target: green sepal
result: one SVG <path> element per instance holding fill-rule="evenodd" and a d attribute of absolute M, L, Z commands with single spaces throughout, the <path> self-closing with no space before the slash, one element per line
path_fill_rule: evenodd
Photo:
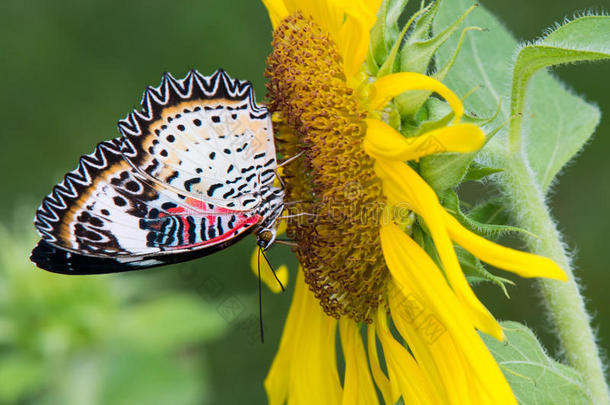
<path fill-rule="evenodd" d="M 439 194 L 443 193 L 444 191 L 455 187 L 465 180 L 478 152 L 470 153 L 452 153 L 440 154 L 423 157 L 420 162 L 419 169 L 419 173 L 434 190 Z M 446 126 L 453 117 L 453 114 L 446 103 L 434 98 L 430 98 L 426 104 L 428 116 L 434 118 L 444 114 L 448 114 L 435 121 L 424 122 L 420 125 L 420 129 L 416 134 L 421 134 L 434 129 Z M 471 123 L 483 127 L 495 120 L 501 108 L 499 103 L 496 112 L 489 118 L 478 117 L 466 114 L 462 117 L 462 122 L 467 123 Z M 492 139 L 507 122 L 505 122 L 486 134 L 486 143 Z"/>
<path fill-rule="evenodd" d="M 436 35 L 431 36 L 431 29 L 433 20 L 436 16 L 442 2 L 440 0 L 433 3 L 421 16 L 417 21 L 413 30 L 406 41 L 401 50 L 400 57 L 400 67 L 402 71 L 426 73 L 434 55 L 440 46 L 448 40 L 450 36 L 458 30 L 460 24 L 475 7 L 470 8 L 449 26 Z"/>
<path fill-rule="evenodd" d="M 431 31 L 432 23 L 437 13 L 442 2 L 438 0 L 431 5 L 418 19 L 413 30 L 402 47 L 400 54 L 400 71 L 407 72 L 411 72 L 426 73 L 435 54 L 439 47 L 449 39 L 454 32 L 456 32 L 462 22 L 466 17 L 474 8 L 474 6 L 470 8 L 453 23 L 435 36 L 431 36 Z M 401 114 L 407 116 L 413 116 L 430 96 L 432 92 L 426 91 L 414 91 L 402 95 L 397 98 Z"/>
<path fill-rule="evenodd" d="M 406 6 L 408 0 L 384 0 L 379 9 L 377 16 L 377 20 L 370 33 L 370 40 L 369 53 L 367 57 L 367 66 L 373 75 L 376 75 L 379 68 L 387 58 L 389 52 L 399 35 L 398 20 L 403 11 Z"/>
<path fill-rule="evenodd" d="M 495 240 L 504 234 L 514 232 L 527 234 L 529 236 L 533 236 L 530 232 L 514 226 L 508 225 L 510 217 L 504 206 L 496 199 L 489 200 L 474 207 L 466 214 L 461 210 L 459 197 L 454 190 L 447 190 L 440 195 L 443 206 L 463 225 L 472 232 L 490 239 Z"/>
<path fill-rule="evenodd" d="M 500 168 L 492 167 L 481 164 L 475 161 L 472 161 L 465 175 L 462 180 L 462 182 L 469 181 L 479 181 L 487 177 L 496 173 L 502 172 L 504 169 Z"/>
<path fill-rule="evenodd" d="M 483 282 L 488 282 L 494 284 L 499 287 L 507 298 L 510 298 L 507 290 L 505 284 L 515 285 L 513 281 L 505 278 L 497 276 L 488 271 L 480 260 L 460 246 L 455 246 L 455 248 L 458 260 L 469 284 L 474 285 Z"/>
<path fill-rule="evenodd" d="M 413 14 L 398 35 L 390 49 L 385 60 L 384 60 L 377 73 L 377 78 L 396 72 L 400 71 L 399 60 L 398 55 L 405 35 L 412 25 L 420 15 L 426 13 L 430 6 L 424 8 Z"/>

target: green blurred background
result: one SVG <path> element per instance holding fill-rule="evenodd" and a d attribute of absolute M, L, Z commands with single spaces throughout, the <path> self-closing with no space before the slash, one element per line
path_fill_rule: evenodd
<path fill-rule="evenodd" d="M 264 96 L 264 62 L 270 50 L 271 29 L 263 6 L 255 0 L 211 1 L 176 1 L 2 0 L 0 7 L 0 169 L 4 174 L 0 213 L 0 403 L 87 404 L 159 403 L 190 404 L 266 403 L 262 383 L 278 343 L 292 291 L 278 295 L 263 293 L 266 344 L 258 342 L 256 279 L 249 270 L 250 253 L 254 245 L 252 238 L 210 257 L 187 264 L 129 274 L 76 278 L 47 274 L 32 267 L 26 258 L 35 240 L 31 219 L 36 205 L 66 171 L 73 169 L 80 154 L 91 152 L 96 142 L 117 136 L 116 121 L 138 105 L 144 86 L 158 84 L 162 73 L 168 71 L 180 79 L 192 67 L 207 75 L 221 66 L 234 77 L 252 80 L 260 101 Z M 610 347 L 610 307 L 608 303 L 610 250 L 606 245 L 610 219 L 607 209 L 610 198 L 610 158 L 610 85 L 608 64 L 570 66 L 555 72 L 577 92 L 597 103 L 606 115 L 588 147 L 561 177 L 552 199 L 553 210 L 575 259 L 603 349 Z M 487 0 L 482 3 L 501 17 L 519 40 L 533 40 L 551 25 L 578 10 L 610 8 L 609 1 L 567 1 Z M 527 322 L 551 349 L 557 348 L 532 283 L 520 279 L 517 288 L 510 288 L 511 300 L 505 299 L 497 289 L 483 286 L 478 291 L 499 318 Z M 295 261 L 286 247 L 277 246 L 271 253 L 273 263 L 288 262 L 294 272 Z"/>

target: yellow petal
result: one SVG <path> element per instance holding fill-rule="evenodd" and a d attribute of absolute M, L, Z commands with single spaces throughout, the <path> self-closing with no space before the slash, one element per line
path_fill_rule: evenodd
<path fill-rule="evenodd" d="M 336 362 L 336 335 L 337 321 L 324 313 L 318 302 L 305 284 L 302 270 L 299 268 L 295 289 L 295 293 L 278 351 L 270 371 L 265 381 L 265 388 L 271 405 L 281 405 L 289 398 L 291 404 L 300 404 L 323 403 L 332 405 L 341 403 L 342 391 L 339 379 Z"/>
<path fill-rule="evenodd" d="M 287 229 L 287 221 L 285 220 L 281 220 L 279 223 L 277 230 L 277 235 L 281 235 L 285 233 Z M 288 215 L 288 213 L 289 212 L 285 211 L 285 215 Z"/>
<path fill-rule="evenodd" d="M 393 392 L 402 395 L 405 403 L 414 404 L 437 404 L 442 403 L 424 376 L 420 367 L 403 345 L 394 338 L 388 328 L 385 308 L 379 306 L 378 313 L 375 322 L 377 334 L 382 345 Z"/>
<path fill-rule="evenodd" d="M 264 385 L 270 405 L 284 405 L 288 396 L 293 366 L 294 351 L 297 349 L 296 344 L 300 335 L 307 332 L 308 325 L 303 325 L 303 320 L 305 308 L 305 295 L 307 292 L 307 288 L 302 281 L 301 269 L 299 271 L 292 301 L 285 324 L 279 347 L 269 372 L 265 380 Z"/>
<path fill-rule="evenodd" d="M 399 396 L 397 393 L 394 397 L 393 394 L 392 389 L 388 378 L 381 368 L 377 351 L 377 340 L 375 332 L 375 327 L 370 324 L 367 328 L 367 339 L 369 360 L 372 374 L 374 378 L 377 387 L 383 396 L 385 404 L 395 404 L 398 400 Z"/>
<path fill-rule="evenodd" d="M 416 137 L 406 138 L 391 126 L 377 119 L 365 119 L 367 126 L 367 132 L 363 144 L 365 151 L 376 158 L 383 158 L 403 161 L 408 160 L 416 160 L 422 157 L 433 154 L 451 152 L 465 153 L 475 151 L 482 147 L 485 141 L 485 135 L 479 127 L 473 124 L 463 123 L 437 129 Z"/>
<path fill-rule="evenodd" d="M 567 279 L 565 272 L 552 260 L 546 257 L 541 256 L 508 248 L 489 241 L 465 228 L 452 216 L 445 211 L 445 220 L 451 239 L 480 259 L 492 265 L 505 270 L 510 271 L 523 277 L 543 277 L 566 281 Z"/>
<path fill-rule="evenodd" d="M 473 321 L 478 329 L 502 341 L 503 335 L 500 326 L 482 303 L 478 300 L 467 281 L 461 269 L 452 243 L 446 228 L 444 217 L 444 209 L 440 204 L 436 195 L 427 183 L 412 169 L 406 163 L 376 160 L 376 171 L 383 181 L 384 193 L 399 201 L 391 201 L 395 204 L 406 204 L 424 219 L 433 239 L 447 277 L 453 289 L 460 299 L 467 305 Z"/>
<path fill-rule="evenodd" d="M 382 110 L 390 100 L 401 93 L 412 90 L 426 90 L 435 92 L 442 96 L 449 104 L 453 110 L 455 115 L 455 122 L 458 123 L 463 113 L 463 106 L 461 101 L 455 94 L 439 81 L 428 76 L 422 74 L 411 72 L 401 72 L 384 76 L 373 83 L 371 92 L 373 96 L 370 101 L 370 108 L 373 110 Z"/>
<path fill-rule="evenodd" d="M 446 394 L 451 403 L 482 403 L 472 400 L 481 396 L 485 397 L 489 396 L 498 399 L 496 403 L 515 403 L 512 392 L 498 366 L 474 328 L 465 305 L 460 303 L 436 265 L 423 249 L 395 224 L 381 226 L 380 237 L 384 256 L 396 288 L 390 290 L 389 296 L 392 319 L 398 330 L 405 339 L 418 362 L 438 391 L 447 390 Z M 477 392 L 480 388 L 487 392 L 482 394 Z M 474 386 L 464 384 L 472 384 L 472 380 L 476 381 Z"/>
<path fill-rule="evenodd" d="M 285 18 L 289 16 L 289 14 L 285 4 L 283 0 L 261 0 L 267 9 L 272 25 L 273 29 L 276 29 L 279 25 L 281 21 Z"/>
<path fill-rule="evenodd" d="M 343 317 L 339 322 L 341 341 L 345 362 L 344 391 L 342 401 L 342 405 L 370 405 L 378 404 L 377 394 L 369 371 L 366 352 L 363 345 L 359 326 L 351 319 L 347 317 Z"/>
<path fill-rule="evenodd" d="M 335 2 L 345 13 L 345 19 L 340 29 L 338 43 L 341 55 L 343 59 L 345 72 L 347 78 L 355 76 L 361 68 L 369 49 L 370 30 L 371 30 L 376 21 L 376 14 L 381 4 L 380 0 L 359 1 L 349 0 L 335 0 Z"/>
<path fill-rule="evenodd" d="M 264 257 L 262 257 L 263 251 L 260 254 L 260 273 L 261 281 L 274 293 L 278 293 L 282 291 L 282 289 L 277 279 L 279 279 L 282 285 L 286 288 L 288 281 L 289 273 L 286 265 L 281 265 L 275 272 L 275 276 L 272 269 L 267 262 Z M 251 256 L 250 266 L 254 274 L 258 277 L 259 255 L 259 248 L 256 246 Z"/>

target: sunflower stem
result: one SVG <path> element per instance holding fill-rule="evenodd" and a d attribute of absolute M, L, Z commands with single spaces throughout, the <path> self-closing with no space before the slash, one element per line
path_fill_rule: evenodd
<path fill-rule="evenodd" d="M 522 150 L 516 150 L 506 163 L 507 169 L 503 175 L 503 187 L 519 226 L 530 231 L 539 237 L 525 236 L 526 243 L 532 252 L 552 258 L 567 273 L 568 282 L 545 279 L 540 279 L 539 286 L 545 303 L 551 316 L 568 363 L 581 373 L 584 383 L 588 389 L 593 404 L 610 404 L 610 394 L 604 377 L 603 366 L 590 323 L 590 318 L 586 310 L 583 298 L 573 274 L 569 256 L 560 234 L 546 204 L 545 194 L 536 182 Z"/>

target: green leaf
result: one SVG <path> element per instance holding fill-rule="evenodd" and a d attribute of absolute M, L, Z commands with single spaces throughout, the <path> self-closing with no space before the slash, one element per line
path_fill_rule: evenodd
<path fill-rule="evenodd" d="M 555 361 L 546 354 L 533 332 L 523 325 L 516 322 L 501 322 L 506 338 L 505 342 L 500 342 L 495 339 L 484 334 L 480 334 L 490 351 L 500 366 L 517 399 L 520 404 L 533 405 L 539 404 L 568 405 L 586 404 L 591 401 L 579 374 L 571 368 Z"/>
<path fill-rule="evenodd" d="M 589 119 L 582 119 L 592 107 L 576 102 L 578 98 L 573 95 L 558 98 L 550 97 L 546 90 L 553 88 L 553 79 L 543 74 L 526 94 L 530 79 L 538 70 L 555 65 L 585 61 L 610 59 L 610 17 L 600 16 L 585 16 L 577 19 L 557 28 L 542 39 L 524 47 L 518 53 L 514 67 L 511 111 L 513 115 L 524 114 L 528 119 L 523 127 L 519 129 L 520 119 L 511 122 L 510 140 L 517 149 L 527 142 L 527 154 L 537 182 L 546 191 L 557 173 L 581 148 L 593 132 L 599 121 L 599 112 L 594 108 L 590 113 Z"/>
<path fill-rule="evenodd" d="M 508 108 L 509 104 L 506 92 L 506 82 L 511 73 L 511 61 L 518 45 L 507 30 L 490 14 L 480 6 L 465 18 L 464 25 L 471 26 L 478 26 L 486 30 L 468 32 L 464 39 L 462 49 L 458 54 L 452 68 L 443 81 L 448 87 L 462 97 L 470 92 L 474 88 L 478 89 L 463 101 L 467 110 L 472 111 L 481 116 L 492 116 L 501 98 L 505 97 L 502 103 L 502 109 L 498 123 L 508 119 L 509 115 Z M 433 32 L 440 32 L 452 24 L 458 16 L 463 14 L 475 2 L 468 0 L 444 1 L 433 25 Z M 454 36 L 441 46 L 436 54 L 437 58 L 437 66 L 443 66 L 450 60 L 460 39 Z"/>
<path fill-rule="evenodd" d="M 464 45 L 457 57 L 452 68 L 443 81 L 461 97 L 477 86 L 478 90 L 464 101 L 466 109 L 480 116 L 490 116 L 494 107 L 501 101 L 502 106 L 494 124 L 504 122 L 513 117 L 511 128 L 522 123 L 523 142 L 527 144 L 528 162 L 541 189 L 546 190 L 559 170 L 582 146 L 591 135 L 599 120 L 599 112 L 596 108 L 573 94 L 547 72 L 542 71 L 534 75 L 527 86 L 521 84 L 512 86 L 522 92 L 512 94 L 506 84 L 509 77 L 519 78 L 551 64 L 603 58 L 609 43 L 608 17 L 582 17 L 559 28 L 534 44 L 520 48 L 517 42 L 495 17 L 486 11 L 482 6 L 465 18 L 465 24 L 486 28 L 486 32 L 471 32 L 464 40 Z M 510 152 L 507 131 L 503 131 L 482 149 L 482 158 L 495 166 L 504 167 Z M 474 3 L 469 0 L 456 0 L 449 2 L 444 2 L 434 23 L 434 30 L 439 31 L 452 24 L 454 20 Z M 439 66 L 448 62 L 459 39 L 451 38 L 437 53 Z M 511 100 L 523 100 L 527 89 L 527 102 L 523 111 L 511 107 Z M 519 51 L 516 61 L 514 56 Z"/>

